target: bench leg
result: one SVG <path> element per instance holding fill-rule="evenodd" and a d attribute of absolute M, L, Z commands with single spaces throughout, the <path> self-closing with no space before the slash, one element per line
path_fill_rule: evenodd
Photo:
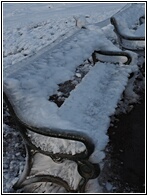
<path fill-rule="evenodd" d="M 94 164 L 90 162 L 87 160 L 80 160 L 82 161 L 77 161 L 78 166 L 78 170 L 79 174 L 83 177 L 82 178 L 80 182 L 78 188 L 78 192 L 83 193 L 85 192 L 85 188 L 87 183 L 90 179 L 94 179 L 98 177 L 100 173 L 100 169 L 99 164 Z"/>
<path fill-rule="evenodd" d="M 33 158 L 36 152 L 36 151 L 31 149 L 30 146 L 28 146 L 25 142 L 26 156 L 26 161 L 24 169 L 18 181 L 13 185 L 13 189 L 15 190 L 20 189 L 24 187 L 33 183 L 40 182 L 51 182 L 59 185 L 63 187 L 64 187 L 67 192 L 77 192 L 77 191 L 70 189 L 70 188 L 67 182 L 62 179 L 63 178 L 53 176 L 51 175 L 38 175 L 30 177 L 30 173 L 32 168 L 33 162 Z"/>
<path fill-rule="evenodd" d="M 15 190 L 20 188 L 21 186 L 21 185 L 26 178 L 29 174 L 31 170 L 32 162 L 31 150 L 29 146 L 25 143 L 23 144 L 25 144 L 26 154 L 26 160 L 25 164 L 24 169 L 19 179 L 13 186 L 13 187 Z"/>
<path fill-rule="evenodd" d="M 71 190 L 67 182 L 60 178 L 61 177 L 57 177 L 50 175 L 37 175 L 34 177 L 30 177 L 32 178 L 27 179 L 21 184 L 19 188 L 23 188 L 25 186 L 29 185 L 33 183 L 42 182 L 51 182 L 61 186 L 64 187 L 67 192 L 72 192 L 70 193 L 74 192 L 78 192 L 74 190 Z"/>
<path fill-rule="evenodd" d="M 31 141 L 29 142 L 28 138 L 25 132 L 27 131 L 22 127 L 20 126 L 21 130 L 20 133 L 24 141 L 26 150 L 26 161 L 24 169 L 18 181 L 14 184 L 13 188 L 15 189 L 19 189 L 32 183 L 41 182 L 51 182 L 55 184 L 57 184 L 63 187 L 64 187 L 67 192 L 78 192 L 83 193 L 85 192 L 85 188 L 87 183 L 90 179 L 94 179 L 98 177 L 100 172 L 100 169 L 98 164 L 94 164 L 90 162 L 87 160 L 73 160 L 77 165 L 77 170 L 81 177 L 80 181 L 76 190 L 71 189 L 68 183 L 61 178 L 56 176 L 51 175 L 47 173 L 48 174 L 31 174 L 31 170 L 33 166 L 34 160 L 34 155 L 35 157 L 36 153 L 40 153 L 47 156 L 46 154 L 40 150 L 36 148 L 35 147 L 35 146 L 31 144 Z M 48 156 L 49 157 L 55 162 L 54 156 Z M 60 165 L 60 160 L 57 160 L 59 163 Z"/>
<path fill-rule="evenodd" d="M 40 182 L 51 182 L 59 185 L 63 187 L 67 192 L 72 193 L 76 192 L 79 193 L 85 193 L 85 189 L 87 182 L 91 179 L 97 178 L 98 177 L 100 173 L 100 169 L 98 164 L 93 164 L 88 161 L 89 160 L 84 160 L 76 161 L 76 162 L 78 166 L 78 172 L 82 178 L 80 181 L 76 190 L 72 190 L 66 181 L 65 182 L 62 178 L 50 175 L 42 174 L 44 175 L 38 175 L 30 176 L 31 169 L 33 164 L 33 158 L 36 152 L 37 151 L 33 150 L 25 143 L 26 153 L 26 161 L 24 169 L 18 181 L 14 184 L 13 188 L 16 190 L 24 187 L 33 183 Z"/>

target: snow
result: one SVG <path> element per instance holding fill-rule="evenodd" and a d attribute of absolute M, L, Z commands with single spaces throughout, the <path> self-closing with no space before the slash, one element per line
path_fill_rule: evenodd
<path fill-rule="evenodd" d="M 113 185 L 108 182 L 106 182 L 106 188 L 109 192 L 113 187 L 111 186 Z"/>
<path fill-rule="evenodd" d="M 130 68 L 126 66 L 127 74 L 121 71 L 125 69 L 112 66 L 111 64 L 100 64 L 95 66 L 92 71 L 95 75 L 88 74 L 88 81 L 85 85 L 84 79 L 82 82 L 82 87 L 78 86 L 75 90 L 81 89 L 78 91 L 78 101 L 74 99 L 71 93 L 70 100 L 70 106 L 66 106 L 62 117 L 59 118 L 57 106 L 53 102 L 49 102 L 48 98 L 58 90 L 58 84 L 71 79 L 73 73 L 77 66 L 81 64 L 86 59 L 91 56 L 94 50 L 108 50 L 112 51 L 114 50 L 121 51 L 111 43 L 103 34 L 100 28 L 92 25 L 85 27 L 88 29 L 80 30 L 60 44 L 52 50 L 48 50 L 36 58 L 34 57 L 34 61 L 29 61 L 30 65 L 28 68 L 28 61 L 18 67 L 18 65 L 13 66 L 13 72 L 10 68 L 10 74 L 7 70 L 7 77 L 4 78 L 4 88 L 11 93 L 11 100 L 17 115 L 26 123 L 35 127 L 45 127 L 50 128 L 54 127 L 62 129 L 73 130 L 77 130 L 81 129 L 90 136 L 90 138 L 97 137 L 99 129 L 102 137 L 100 144 L 101 148 L 96 152 L 104 150 L 107 142 L 106 138 L 103 134 L 107 129 L 109 125 L 109 116 L 112 115 L 126 84 Z M 38 134 L 30 134 L 34 144 L 36 144 L 46 151 L 53 151 L 54 153 L 65 152 L 62 150 L 64 141 L 59 143 L 57 139 L 51 139 L 44 136 L 38 136 Z M 77 144 L 68 142 L 66 149 L 67 153 L 72 153 L 84 151 L 84 147 L 77 142 Z M 97 128 L 88 126 L 86 121 L 88 121 L 90 125 L 95 124 L 93 121 L 99 119 L 99 116 L 96 116 L 97 113 L 100 113 L 100 121 L 103 122 L 103 128 L 99 127 Z M 110 92 L 107 91 L 109 83 L 104 83 L 104 80 L 111 81 L 113 86 L 110 86 Z M 44 143 L 56 143 L 58 144 L 44 147 Z M 78 115 L 79 122 L 75 121 L 78 107 L 80 116 Z M 103 152 L 97 156 L 101 159 L 96 161 L 102 161 Z M 86 118 L 82 115 L 82 109 L 87 114 Z M 94 107 L 98 108 L 93 117 L 92 113 L 94 111 Z M 114 69 L 115 69 L 119 78 L 114 76 Z M 103 100 L 103 102 L 98 105 L 98 99 Z M 108 114 L 102 114 L 103 110 L 109 112 Z M 91 129 L 95 131 L 90 135 L 89 133 Z M 75 113 L 72 113 L 72 107 L 76 110 Z M 79 92 L 83 92 L 86 88 L 85 94 L 80 94 Z M 88 98 L 87 93 L 94 96 Z M 84 106 L 81 103 L 85 96 L 86 98 L 83 102 Z M 88 106 L 91 103 L 90 109 L 84 107 Z M 105 116 L 106 120 L 102 120 L 102 116 Z M 82 119 L 87 119 L 87 120 L 82 123 Z M 104 102 L 106 96 L 109 99 Z M 122 58 L 118 57 L 120 63 Z M 92 117 L 92 119 L 89 118 L 89 113 Z M 116 85 L 119 85 L 118 89 L 116 89 Z M 93 142 L 97 145 L 97 140 Z M 117 81 L 114 85 L 113 80 Z M 76 105 L 72 106 L 73 101 Z M 101 107 L 105 104 L 106 108 Z M 75 125 L 79 125 L 81 127 L 76 127 Z M 101 89 L 105 89 L 105 91 L 101 91 Z M 115 99 L 111 98 L 115 95 Z M 110 98 L 113 102 L 109 102 Z M 110 61 L 113 58 L 109 57 Z M 97 94 L 97 89 L 100 91 Z M 75 145 L 79 147 L 74 148 Z M 67 112 L 70 111 L 71 115 Z M 119 86 L 121 81 L 121 87 Z M 92 105 L 96 103 L 96 106 Z M 65 120 L 63 121 L 63 115 Z M 120 70 L 118 74 L 118 69 Z M 93 82 L 91 81 L 93 77 Z M 103 84 L 103 86 L 99 85 Z"/>
<path fill-rule="evenodd" d="M 116 13 L 114 16 L 118 25 L 118 27 L 120 34 L 124 36 L 139 37 L 145 37 L 145 23 L 141 24 L 139 23 L 141 23 L 139 19 L 144 16 L 145 16 L 145 9 L 144 4 L 141 3 L 137 4 L 134 3 L 133 5 L 126 10 L 122 12 Z M 135 40 L 134 42 L 129 40 L 122 40 L 123 47 L 124 46 L 128 48 L 144 48 L 145 44 L 145 41 L 141 41 L 137 40 L 137 41 Z M 136 12 L 136 16 L 135 14 Z"/>
<path fill-rule="evenodd" d="M 126 66 L 116 65 L 108 63 L 98 63 L 89 72 L 84 78 L 80 84 L 71 92 L 70 96 L 59 109 L 59 113 L 61 117 L 74 123 L 77 127 L 90 136 L 93 140 L 96 146 L 95 151 L 91 156 L 92 161 L 101 163 L 101 162 L 105 155 L 103 151 L 108 141 L 108 136 L 107 138 L 106 132 L 109 127 L 110 121 L 110 116 L 114 114 L 116 106 L 121 97 L 121 95 L 126 85 L 128 78 L 129 73 L 131 72 L 131 68 Z"/>
<path fill-rule="evenodd" d="M 141 3 L 135 4 L 137 3 L 133 3 L 132 6 L 122 12 L 120 12 L 114 15 L 114 16 L 120 24 L 122 27 L 122 24 L 124 28 L 125 27 L 127 26 L 130 30 L 131 28 L 131 27 L 139 22 L 140 21 L 138 21 L 140 17 L 145 15 L 145 9 L 144 5 L 146 4 Z M 124 29 L 123 27 L 122 31 Z"/>
<path fill-rule="evenodd" d="M 13 71 L 10 66 L 9 72 L 7 68 L 7 77 L 4 78 L 4 87 L 11 93 L 13 104 L 17 110 L 16 111 L 17 115 L 21 117 L 27 124 L 32 124 L 32 126 L 41 127 L 51 126 L 52 121 L 54 127 L 55 122 L 59 122 L 59 126 L 61 126 L 60 119 L 56 115 L 56 104 L 48 102 L 48 97 L 55 93 L 58 88 L 58 84 L 70 79 L 73 75 L 73 73 L 78 65 L 80 65 L 86 59 L 91 56 L 94 50 L 106 49 L 111 51 L 115 49 L 121 51 L 110 42 L 106 38 L 98 26 L 95 30 L 83 29 L 80 30 L 53 49 L 52 50 L 48 50 L 42 54 L 37 56 L 37 58 L 33 57 L 35 59 L 32 61 L 27 61 L 23 64 L 19 65 L 17 64 L 13 66 Z M 98 39 L 99 36 L 102 39 Z M 38 108 L 37 112 L 36 110 L 37 106 Z M 42 121 L 38 120 L 42 118 Z M 49 119 L 51 119 L 50 123 Z"/>
<path fill-rule="evenodd" d="M 57 43 L 63 40 L 64 38 L 69 36 L 74 33 L 77 29 L 75 26 L 75 21 L 74 17 L 78 17 L 83 14 L 83 16 L 87 17 L 87 21 L 90 23 L 96 23 L 106 19 L 125 5 L 125 3 L 107 3 L 109 4 L 103 3 L 62 3 L 60 4 L 54 3 L 5 3 L 3 5 L 4 8 L 3 13 L 4 17 L 3 24 L 3 40 L 4 49 L 3 47 L 4 60 L 4 69 L 28 57 L 37 53 L 41 49 L 48 45 L 48 47 L 53 47 Z"/>
<path fill-rule="evenodd" d="M 141 24 L 143 25 L 140 25 L 139 29 L 138 27 L 137 30 L 135 32 L 136 36 L 140 36 L 145 37 L 145 23 Z"/>
<path fill-rule="evenodd" d="M 120 100 L 122 91 L 124 90 L 127 82 L 127 77 L 132 70 L 136 71 L 135 61 L 131 67 L 107 63 L 99 63 L 94 67 L 90 71 L 82 81 L 76 88 L 61 108 L 58 108 L 54 103 L 47 101 L 48 97 L 58 90 L 58 84 L 70 79 L 73 75 L 77 65 L 81 64 L 87 57 L 91 56 L 92 51 L 97 48 L 97 43 L 104 45 L 103 41 L 108 43 L 107 39 L 102 36 L 102 32 L 99 27 L 99 22 L 103 20 L 108 22 L 108 18 L 126 5 L 125 3 L 3 3 L 3 59 L 4 82 L 8 89 L 13 89 L 12 95 L 15 100 L 14 104 L 19 106 L 17 112 L 23 118 L 28 122 L 33 123 L 37 126 L 55 127 L 55 121 L 57 127 L 67 128 L 71 128 L 84 131 L 93 138 L 97 148 L 95 152 L 91 157 L 91 160 L 101 162 L 105 155 L 103 151 L 108 141 L 106 132 L 110 122 L 109 116 L 115 112 L 115 105 Z M 13 148 L 17 143 L 19 146 L 19 138 L 16 139 L 15 130 L 4 124 L 3 131 L 6 139 L 9 133 L 14 140 L 10 142 L 10 150 L 4 154 L 4 193 L 12 192 L 11 188 L 17 179 L 22 170 L 24 163 L 24 158 L 18 154 L 20 148 L 16 148 L 13 156 Z M 54 164 L 48 169 L 54 173 L 61 171 L 61 177 L 67 179 L 69 174 L 77 177 L 68 179 L 69 184 L 75 188 L 78 183 L 79 177 L 75 169 L 75 165 L 65 161 L 57 170 L 53 168 Z M 86 188 L 87 192 L 103 192 L 98 184 L 97 179 L 89 181 Z M 109 24 L 102 29 L 106 36 L 112 39 L 116 39 L 112 26 Z M 58 149 L 55 145 L 48 147 L 56 152 L 60 149 L 66 149 L 67 144 L 62 138 Z M 72 153 L 79 152 L 84 150 L 84 145 L 77 142 L 77 148 Z M 39 145 L 47 151 L 47 147 L 43 146 L 43 139 L 49 141 L 49 139 L 42 137 Z M 132 84 L 126 92 L 131 100 L 135 94 L 131 97 L 129 91 L 134 89 Z M 69 149 L 74 149 L 76 142 L 72 142 L 68 145 L 71 145 Z M 98 125 L 96 122 L 96 118 L 104 120 Z M 56 139 L 50 138 L 51 144 L 57 143 Z M 78 27 L 75 26 L 75 19 L 80 21 Z M 101 143 L 97 141 L 99 135 L 95 136 L 98 130 Z M 46 192 L 55 191 L 55 188 L 46 190 Z M 76 73 L 77 77 L 81 79 L 81 73 Z M 38 135 L 31 136 L 38 141 Z M 112 46 L 109 48 L 114 51 L 117 48 Z M 101 87 L 101 91 L 99 91 L 97 83 Z M 65 176 L 66 168 L 70 168 Z M 62 41 L 68 38 L 64 45 Z M 15 166 L 19 164 L 19 171 Z M 78 29 L 83 26 L 87 29 Z M 101 110 L 98 117 L 98 109 Z M 99 103 L 96 96 L 100 98 Z M 71 107 L 67 112 L 67 107 Z M 108 83 L 111 79 L 112 83 Z M 110 105 L 105 104 L 110 102 Z M 96 23 L 97 25 L 90 25 Z M 25 105 L 20 104 L 21 102 Z"/>

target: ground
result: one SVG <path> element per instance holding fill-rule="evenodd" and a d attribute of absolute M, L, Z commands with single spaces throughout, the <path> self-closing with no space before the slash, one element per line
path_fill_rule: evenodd
<path fill-rule="evenodd" d="M 105 162 L 104 172 L 107 176 L 108 182 L 104 181 L 105 186 L 107 187 L 109 192 L 111 191 L 117 193 L 127 193 L 131 192 L 136 193 L 145 193 L 145 102 L 144 93 L 141 96 L 141 103 L 135 105 L 133 109 L 130 113 L 121 115 L 117 117 L 118 121 L 114 125 L 114 127 L 110 127 L 108 131 L 109 137 L 110 137 L 110 141 L 106 149 L 107 155 Z M 113 185 L 111 186 L 107 185 L 106 183 Z M 106 176 L 105 177 L 105 181 L 106 180 Z"/>

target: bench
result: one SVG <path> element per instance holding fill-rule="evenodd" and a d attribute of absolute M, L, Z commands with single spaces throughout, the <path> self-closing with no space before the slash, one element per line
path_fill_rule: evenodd
<path fill-rule="evenodd" d="M 127 84 L 129 75 L 132 71 L 133 63 L 131 54 L 122 51 L 111 43 L 103 34 L 101 30 L 97 27 L 96 29 L 82 29 L 53 48 L 31 58 L 22 63 L 21 62 L 8 69 L 4 76 L 3 89 L 4 95 L 4 99 L 24 141 L 26 152 L 26 164 L 23 171 L 18 180 L 13 187 L 15 189 L 23 188 L 23 192 L 47 192 L 45 193 L 54 192 L 101 192 L 98 182 L 98 177 L 103 166 L 103 159 L 105 155 L 104 149 L 108 141 L 107 131 L 110 121 L 110 116 L 114 114 L 118 102 Z M 49 97 L 59 93 L 59 86 L 66 81 L 70 81 L 73 77 L 78 66 L 83 64 L 85 60 L 92 56 L 95 65 L 91 67 L 90 71 L 84 76 L 79 84 L 69 93 L 70 95 L 59 108 Z"/>
<path fill-rule="evenodd" d="M 145 18 L 145 5 L 141 3 L 132 3 L 129 7 L 122 10 L 113 15 L 110 20 L 112 25 L 114 26 L 114 30 L 117 35 L 119 43 L 122 49 L 132 50 L 133 51 L 141 53 L 144 52 L 145 48 L 145 22 L 144 24 Z"/>

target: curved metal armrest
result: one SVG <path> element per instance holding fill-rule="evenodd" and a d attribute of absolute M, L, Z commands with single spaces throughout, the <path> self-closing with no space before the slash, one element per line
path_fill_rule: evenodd
<path fill-rule="evenodd" d="M 96 53 L 103 55 L 112 56 L 125 56 L 127 59 L 127 61 L 123 64 L 128 65 L 131 63 L 132 59 L 131 55 L 129 53 L 122 51 L 105 51 L 102 50 L 98 51 L 94 51 L 94 55 Z"/>
<path fill-rule="evenodd" d="M 15 121 L 17 125 L 20 129 L 22 137 L 24 138 L 26 143 L 30 146 L 34 148 L 38 149 L 37 147 L 28 140 L 30 140 L 26 133 L 27 131 L 27 129 L 39 134 L 50 137 L 53 137 L 63 139 L 72 140 L 76 141 L 81 142 L 86 146 L 86 150 L 84 152 L 78 153 L 74 155 L 70 154 L 57 153 L 55 154 L 51 152 L 45 152 L 40 149 L 41 152 L 44 152 L 44 154 L 46 154 L 52 157 L 56 157 L 74 159 L 72 160 L 83 159 L 87 158 L 93 153 L 94 149 L 94 145 L 91 139 L 84 133 L 72 130 L 68 130 L 52 128 L 47 128 L 41 127 L 43 128 L 37 128 L 29 125 L 23 122 L 22 121 L 16 114 L 9 98 L 5 91 L 3 93 L 4 97 L 4 101 L 5 100 L 11 114 L 14 118 Z"/>
<path fill-rule="evenodd" d="M 48 137 L 52 137 L 62 139 L 71 140 L 81 142 L 86 146 L 86 150 L 83 152 L 77 153 L 73 155 L 72 154 L 60 153 L 52 154 L 53 156 L 62 158 L 66 158 L 73 159 L 73 160 L 89 158 L 89 156 L 93 153 L 94 149 L 94 145 L 91 139 L 84 133 L 79 132 L 72 130 L 68 130 L 52 128 L 40 128 L 32 127 L 21 122 L 22 125 L 26 127 L 25 128 L 30 130 L 34 132 Z"/>
<path fill-rule="evenodd" d="M 126 35 L 122 32 L 121 31 L 119 28 L 119 25 L 118 25 L 116 20 L 115 17 L 111 17 L 110 19 L 111 23 L 114 27 L 117 34 L 122 38 L 127 40 L 136 41 L 145 41 L 145 37 L 140 36 L 136 36 Z"/>

